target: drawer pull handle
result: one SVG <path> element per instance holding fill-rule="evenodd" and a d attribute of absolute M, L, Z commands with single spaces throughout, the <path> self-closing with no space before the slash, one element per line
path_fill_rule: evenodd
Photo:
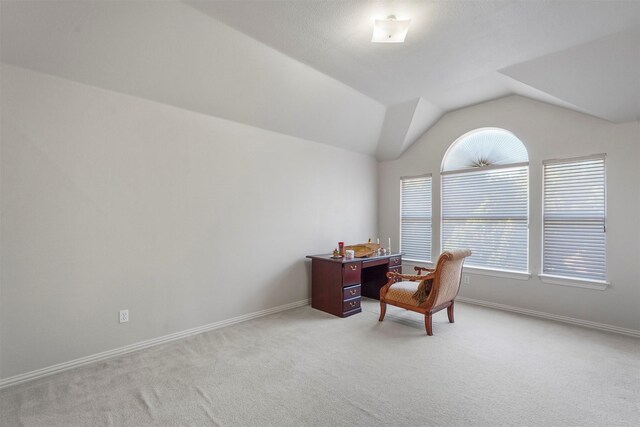
<path fill-rule="evenodd" d="M 350 305 L 353 309 L 354 308 L 357 306 L 357 303 L 353 301 L 351 303 L 350 301 Z"/>
<path fill-rule="evenodd" d="M 357 270 L 357 266 L 355 265 L 351 265 L 350 267 L 352 271 L 356 271 Z"/>
<path fill-rule="evenodd" d="M 357 293 L 355 289 L 349 291 L 352 296 L 356 295 L 356 293 Z"/>

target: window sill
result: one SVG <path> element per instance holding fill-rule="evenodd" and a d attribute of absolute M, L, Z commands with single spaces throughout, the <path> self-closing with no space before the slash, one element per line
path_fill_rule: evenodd
<path fill-rule="evenodd" d="M 466 273 L 498 277 L 508 278 L 525 281 L 531 279 L 531 274 L 529 273 L 511 271 L 505 270 L 489 269 L 477 267 L 467 267 L 463 267 L 463 272 Z"/>
<path fill-rule="evenodd" d="M 497 277 L 510 278 L 525 281 L 531 279 L 531 274 L 529 273 L 518 272 L 505 270 L 489 269 L 477 267 L 465 267 L 462 268 L 464 273 L 483 275 Z M 409 266 L 414 266 L 434 268 L 434 264 L 431 262 L 408 260 L 403 259 L 403 264 Z"/>
<path fill-rule="evenodd" d="M 434 266 L 433 262 L 422 261 L 416 260 L 407 259 L 403 258 L 402 260 L 402 264 L 405 265 L 414 267 L 415 266 L 421 267 L 434 268 Z"/>
<path fill-rule="evenodd" d="M 539 274 L 538 276 L 543 283 L 558 285 L 576 287 L 603 291 L 610 286 L 610 282 L 602 281 L 597 281 L 584 279 L 563 277 L 543 274 Z"/>

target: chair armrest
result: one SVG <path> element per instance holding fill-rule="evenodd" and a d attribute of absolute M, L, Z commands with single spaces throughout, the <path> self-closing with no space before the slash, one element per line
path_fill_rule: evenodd
<path fill-rule="evenodd" d="M 424 271 L 428 273 L 430 272 L 434 272 L 436 270 L 433 268 L 428 268 L 424 267 L 414 266 L 414 270 L 419 274 L 421 274 L 423 270 Z"/>

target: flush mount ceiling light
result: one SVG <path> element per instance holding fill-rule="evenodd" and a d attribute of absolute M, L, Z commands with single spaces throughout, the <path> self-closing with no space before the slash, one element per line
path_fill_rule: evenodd
<path fill-rule="evenodd" d="M 377 43 L 403 43 L 405 39 L 411 19 L 402 20 L 398 20 L 395 15 L 390 15 L 385 19 L 381 20 L 375 19 L 374 28 L 372 39 L 371 41 Z"/>

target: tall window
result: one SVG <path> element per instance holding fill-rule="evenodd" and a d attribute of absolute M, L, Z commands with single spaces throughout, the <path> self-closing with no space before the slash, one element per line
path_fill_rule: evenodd
<path fill-rule="evenodd" d="M 605 155 L 598 155 L 585 158 L 544 161 L 543 244 L 543 275 L 599 281 L 606 281 L 605 247 L 606 225 L 605 184 Z"/>
<path fill-rule="evenodd" d="M 401 251 L 405 260 L 431 262 L 432 236 L 432 178 L 430 174 L 418 177 L 409 177 L 401 178 L 401 205 L 400 214 L 401 218 L 400 243 Z"/>
<path fill-rule="evenodd" d="M 527 150 L 519 139 L 505 129 L 485 128 L 473 131 L 461 137 L 452 144 L 445 156 L 442 169 L 442 249 L 447 250 L 458 248 L 471 248 L 472 254 L 465 263 L 467 266 L 528 273 L 528 157 Z"/>

